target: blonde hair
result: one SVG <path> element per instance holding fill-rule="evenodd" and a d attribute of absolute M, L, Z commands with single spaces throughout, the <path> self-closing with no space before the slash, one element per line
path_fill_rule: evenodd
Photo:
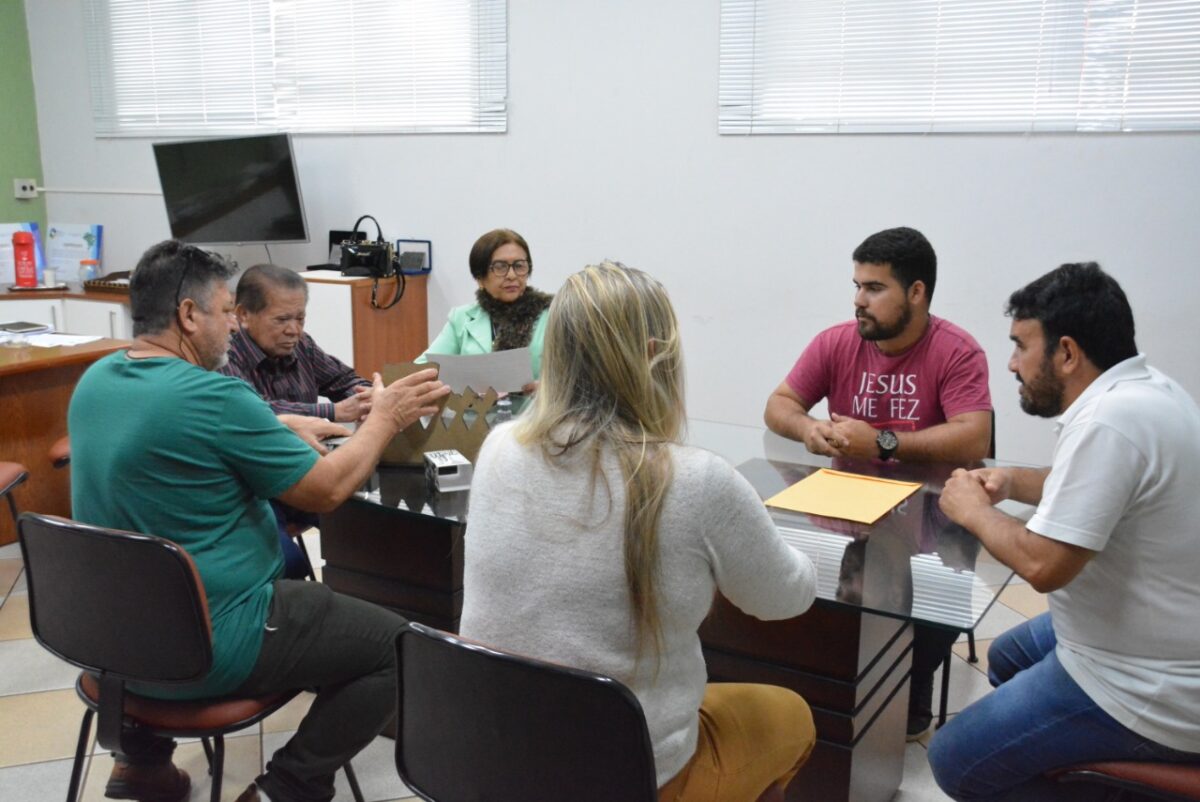
<path fill-rule="evenodd" d="M 649 642 L 658 656 L 662 646 L 657 587 L 659 562 L 658 529 L 664 498 L 674 473 L 668 444 L 679 442 L 684 424 L 683 365 L 676 316 L 663 286 L 646 273 L 607 260 L 570 276 L 551 304 L 546 328 L 541 382 L 530 411 L 518 423 L 514 435 L 522 444 L 539 446 L 550 461 L 571 451 L 591 453 L 594 482 L 597 478 L 602 450 L 611 449 L 617 456 L 626 485 L 624 517 L 624 567 L 633 610 L 639 657 Z"/>

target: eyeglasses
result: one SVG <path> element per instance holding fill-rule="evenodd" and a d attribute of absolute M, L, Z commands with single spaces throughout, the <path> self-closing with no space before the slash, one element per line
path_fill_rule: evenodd
<path fill-rule="evenodd" d="M 532 262 L 528 260 L 517 260 L 510 262 L 497 260 L 490 263 L 489 268 L 491 274 L 497 277 L 503 277 L 507 275 L 510 269 L 514 272 L 516 276 L 521 277 L 528 275 L 532 266 Z"/>

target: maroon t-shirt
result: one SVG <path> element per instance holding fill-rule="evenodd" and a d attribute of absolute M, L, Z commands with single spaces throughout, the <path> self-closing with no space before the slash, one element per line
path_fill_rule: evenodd
<path fill-rule="evenodd" d="M 948 321 L 930 315 L 929 326 L 920 340 L 900 355 L 884 355 L 873 342 L 860 338 L 855 320 L 822 331 L 804 351 L 785 380 L 789 386 L 810 409 L 825 397 L 831 412 L 867 421 L 876 428 L 907 432 L 924 429 L 966 412 L 992 410 L 985 353 L 971 335 Z"/>

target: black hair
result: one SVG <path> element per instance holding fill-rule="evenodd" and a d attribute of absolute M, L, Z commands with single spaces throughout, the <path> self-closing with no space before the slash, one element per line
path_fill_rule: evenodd
<path fill-rule="evenodd" d="M 924 283 L 927 302 L 932 300 L 937 276 L 937 256 L 930 243 L 920 231 L 906 227 L 897 227 L 878 232 L 866 238 L 854 251 L 852 257 L 855 262 L 865 264 L 888 264 L 905 291 L 916 281 Z"/>
<path fill-rule="evenodd" d="M 261 312 L 268 304 L 270 287 L 286 290 L 302 290 L 308 300 L 308 285 L 296 271 L 271 264 L 258 264 L 247 269 L 238 281 L 236 292 L 236 304 L 243 307 L 250 313 Z"/>
<path fill-rule="evenodd" d="M 130 283 L 130 301 L 134 336 L 162 333 L 173 324 L 181 300 L 190 298 L 202 309 L 207 311 L 215 285 L 229 281 L 235 269 L 215 254 L 175 240 L 167 240 L 150 247 L 141 257 L 132 275 Z"/>
<path fill-rule="evenodd" d="M 1013 293 L 1008 300 L 1005 314 L 1017 320 L 1037 320 L 1042 324 L 1046 344 L 1045 351 L 1047 357 L 1056 351 L 1060 337 L 1069 336 L 1075 340 L 1091 362 L 1102 371 L 1137 354 L 1133 314 L 1125 294 L 1117 281 L 1103 271 L 1096 262 L 1063 264 Z"/>

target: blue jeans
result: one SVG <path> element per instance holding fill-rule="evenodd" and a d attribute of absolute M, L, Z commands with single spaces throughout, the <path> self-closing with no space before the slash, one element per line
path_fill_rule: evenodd
<path fill-rule="evenodd" d="M 970 800 L 1038 802 L 1045 800 L 1101 800 L 1110 799 L 1114 789 L 1083 783 L 1061 784 L 1041 776 L 1050 769 L 1088 761 L 1117 760 L 1196 762 L 1200 755 L 1173 750 L 1132 732 L 1099 708 L 1068 675 L 1055 654 L 1056 639 L 1048 612 L 1012 629 L 996 639 L 989 650 L 989 678 L 996 690 L 962 711 L 935 734 L 927 753 L 935 779 L 943 791 L 956 800 Z"/>

